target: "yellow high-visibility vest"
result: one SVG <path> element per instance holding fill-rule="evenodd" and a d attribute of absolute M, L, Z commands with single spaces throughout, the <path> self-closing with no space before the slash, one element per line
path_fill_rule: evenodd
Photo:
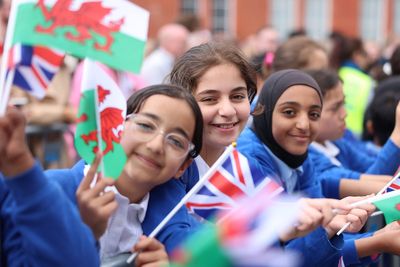
<path fill-rule="evenodd" d="M 343 84 L 345 99 L 345 106 L 347 113 L 346 122 L 346 126 L 354 133 L 359 136 L 362 134 L 364 113 L 368 104 L 372 90 L 372 89 L 375 84 L 374 80 L 368 75 L 357 69 L 350 67 L 343 67 L 339 69 L 339 77 L 343 80 Z"/>

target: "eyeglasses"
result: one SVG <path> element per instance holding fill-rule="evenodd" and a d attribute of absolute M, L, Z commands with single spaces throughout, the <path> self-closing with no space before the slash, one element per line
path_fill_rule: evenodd
<path fill-rule="evenodd" d="M 127 116 L 132 125 L 127 129 L 133 132 L 132 133 L 133 137 L 140 141 L 147 142 L 152 140 L 159 134 L 163 135 L 164 139 L 164 145 L 168 153 L 178 158 L 184 157 L 196 147 L 182 134 L 173 132 L 169 133 L 165 133 L 163 130 L 159 129 L 159 125 L 152 119 L 147 116 L 139 114 L 131 114 Z"/>

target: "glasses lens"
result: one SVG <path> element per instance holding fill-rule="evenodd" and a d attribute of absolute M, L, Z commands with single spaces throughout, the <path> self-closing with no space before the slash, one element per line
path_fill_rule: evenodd
<path fill-rule="evenodd" d="M 147 117 L 142 115 L 137 114 L 130 117 L 130 121 L 132 122 L 133 137 L 139 140 L 147 142 L 151 140 L 158 134 L 162 134 L 164 137 L 164 144 L 167 151 L 176 157 L 182 157 L 186 156 L 189 151 L 194 147 L 189 140 L 183 135 L 178 133 L 169 133 L 165 135 L 162 131 L 159 130 L 159 127 L 154 121 Z"/>
<path fill-rule="evenodd" d="M 137 115 L 131 117 L 132 125 L 134 132 L 134 137 L 144 141 L 148 141 L 152 139 L 157 132 L 158 128 L 158 127 L 151 119 L 147 118 L 144 116 Z"/>

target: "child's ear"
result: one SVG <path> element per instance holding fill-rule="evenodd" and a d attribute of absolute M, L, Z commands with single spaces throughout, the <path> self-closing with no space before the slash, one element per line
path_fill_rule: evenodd
<path fill-rule="evenodd" d="M 374 135 L 374 128 L 372 120 L 367 120 L 366 125 L 366 129 L 369 134 Z"/>
<path fill-rule="evenodd" d="M 181 177 L 184 172 L 190 165 L 193 161 L 193 159 L 191 158 L 189 158 L 185 160 L 180 167 L 174 177 L 177 179 L 180 177 Z"/>

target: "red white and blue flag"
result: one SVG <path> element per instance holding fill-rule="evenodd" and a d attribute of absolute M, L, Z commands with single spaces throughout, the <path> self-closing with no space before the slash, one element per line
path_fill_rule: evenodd
<path fill-rule="evenodd" d="M 53 77 L 58 71 L 63 61 L 65 53 L 58 50 L 44 47 L 15 44 L 10 50 L 7 65 L 7 76 L 13 69 L 14 75 L 13 84 L 27 91 L 34 96 L 38 98 L 43 98 L 47 88 Z"/>
<path fill-rule="evenodd" d="M 381 191 L 376 194 L 379 195 L 383 193 L 388 193 L 393 191 L 398 190 L 400 189 L 400 167 L 399 167 L 393 177 L 392 180 L 389 181 Z"/>
<path fill-rule="evenodd" d="M 387 186 L 386 192 L 391 192 L 397 190 L 399 190 L 400 188 L 400 177 L 398 177 L 393 181 L 392 182 L 388 187 Z"/>
<path fill-rule="evenodd" d="M 208 219 L 214 215 L 217 210 L 229 210 L 237 206 L 238 200 L 240 198 L 253 195 L 266 187 L 270 187 L 269 192 L 276 195 L 282 192 L 284 189 L 271 179 L 265 176 L 254 166 L 250 165 L 246 157 L 241 154 L 235 148 L 227 158 L 216 170 L 200 189 L 197 193 L 190 197 L 186 204 L 187 208 L 191 211 L 204 218 Z"/>

